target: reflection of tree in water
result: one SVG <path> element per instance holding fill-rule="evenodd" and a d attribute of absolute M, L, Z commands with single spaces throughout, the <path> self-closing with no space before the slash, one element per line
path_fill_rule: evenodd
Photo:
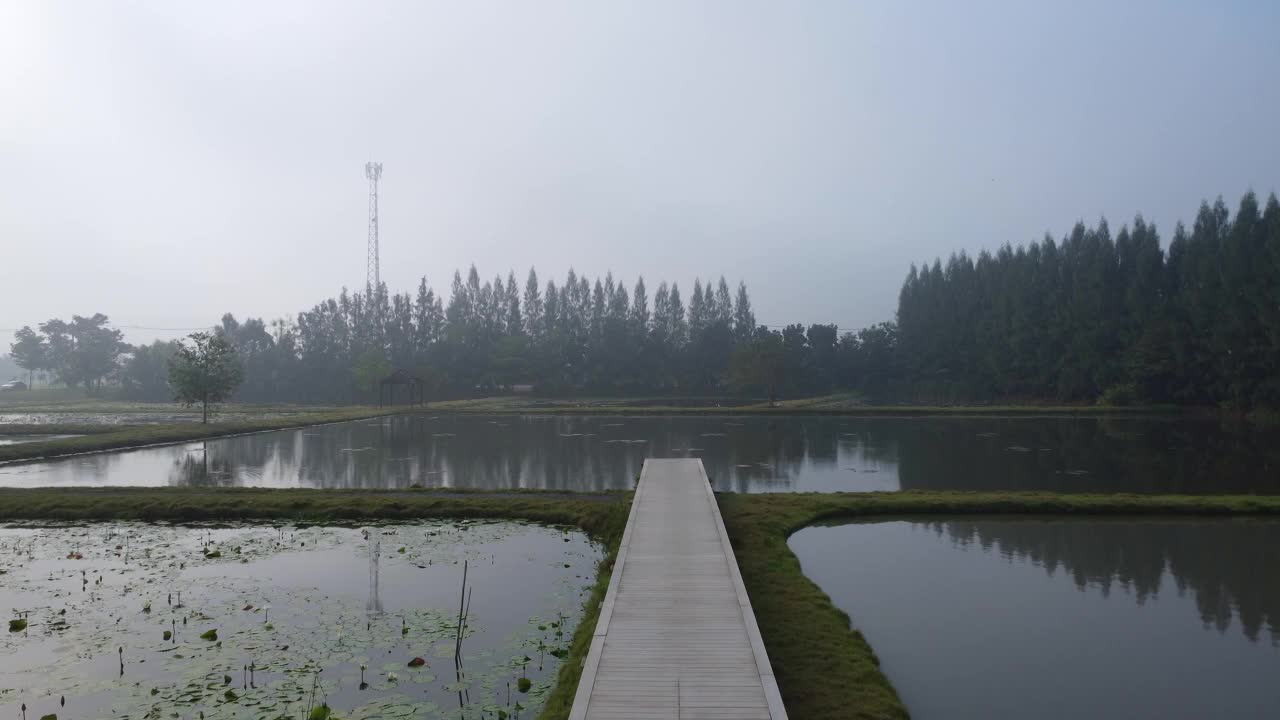
<path fill-rule="evenodd" d="M 1280 492 L 1280 432 L 1254 427 L 1175 418 L 921 418 L 898 434 L 901 462 L 898 476 L 903 489 L 1043 490 L 1094 492 L 1182 493 Z"/>
<path fill-rule="evenodd" d="M 1133 595 L 1139 605 L 1158 595 L 1166 570 L 1170 573 L 1180 596 L 1191 590 L 1204 623 L 1225 632 L 1236 614 L 1248 639 L 1256 641 L 1265 629 L 1271 634 L 1272 642 L 1280 646 L 1280 549 L 1280 522 L 1250 520 L 1220 521 L 1074 520 L 1058 521 L 1017 521 L 957 520 L 924 523 L 935 532 L 965 546 L 978 545 L 988 552 L 1031 561 L 1053 575 L 1060 569 L 1069 574 L 1079 589 L 1097 588 L 1107 597 L 1116 585 Z"/>
<path fill-rule="evenodd" d="M 859 427 L 839 418 L 727 418 L 681 417 L 617 418 L 590 416 L 439 416 L 415 415 L 208 441 L 203 459 L 194 453 L 177 461 L 173 479 L 183 484 L 238 484 L 295 485 L 337 488 L 403 488 L 411 485 L 503 489 L 525 488 L 591 491 L 632 488 L 646 457 L 701 457 L 718 490 L 746 491 L 764 486 L 791 490 L 807 466 L 838 469 L 841 457 L 857 456 L 865 465 L 896 464 L 896 449 L 872 427 Z"/>
<path fill-rule="evenodd" d="M 234 467 L 223 461 L 210 457 L 207 448 L 191 449 L 176 458 L 170 480 L 171 484 L 194 487 L 226 487 L 240 485 L 239 479 L 234 472 Z"/>
<path fill-rule="evenodd" d="M 716 489 L 732 491 L 881 488 L 1166 492 L 1280 492 L 1280 433 L 1232 428 L 1211 423 L 1172 419 L 1023 418 L 887 418 L 704 416 L 653 417 L 412 415 L 207 441 L 206 460 L 178 459 L 171 481 L 186 484 L 246 484 L 343 488 L 468 487 L 499 489 L 527 488 L 593 491 L 631 488 L 646 457 L 701 457 Z"/>
<path fill-rule="evenodd" d="M 242 486 L 287 484 L 278 479 L 266 476 L 292 464 L 296 433 L 292 431 L 274 432 L 207 441 L 196 445 L 184 446 L 184 452 L 175 458 L 169 484 L 191 486 Z"/>

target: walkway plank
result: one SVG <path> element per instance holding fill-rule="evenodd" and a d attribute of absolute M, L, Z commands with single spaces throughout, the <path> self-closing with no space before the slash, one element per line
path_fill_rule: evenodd
<path fill-rule="evenodd" d="M 644 466 L 569 720 L 786 720 L 786 715 L 705 469 L 699 459 L 647 459 Z"/>

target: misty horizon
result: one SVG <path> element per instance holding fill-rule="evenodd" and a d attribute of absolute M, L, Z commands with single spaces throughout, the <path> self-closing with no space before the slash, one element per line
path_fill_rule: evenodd
<path fill-rule="evenodd" d="M 1012 5 L 769 5 L 486 7 L 288 3 L 253 6 L 10 4 L 0 11 L 0 86 L 13 112 L 0 116 L 0 233 L 6 238 L 0 325 L 6 332 L 53 317 L 103 312 L 136 343 L 216 324 L 220 316 L 287 318 L 344 288 L 365 285 L 366 161 L 385 163 L 380 195 L 382 274 L 390 290 L 410 291 L 423 275 L 438 292 L 474 262 L 483 277 L 536 267 L 543 273 L 671 280 L 691 289 L 694 278 L 741 278 L 751 289 L 762 324 L 829 323 L 849 331 L 890 319 L 910 264 L 1065 236 L 1076 222 L 1127 224 L 1139 213 L 1158 228 L 1163 245 L 1201 201 L 1275 191 L 1280 144 L 1268 121 L 1280 114 L 1280 88 L 1269 79 L 1280 58 L 1272 36 L 1280 10 L 1266 3 L 1174 7 L 1154 2 L 1053 8 Z M 1088 38 L 1072 50 L 1044 42 L 1051 37 Z"/>

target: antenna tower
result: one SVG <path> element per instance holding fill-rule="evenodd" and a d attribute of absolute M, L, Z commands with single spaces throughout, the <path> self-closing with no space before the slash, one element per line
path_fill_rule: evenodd
<path fill-rule="evenodd" d="M 376 292 L 380 286 L 379 231 L 378 208 L 378 183 L 382 173 L 382 163 L 367 162 L 364 170 L 369 182 L 368 219 L 367 262 L 367 285 L 371 291 Z"/>

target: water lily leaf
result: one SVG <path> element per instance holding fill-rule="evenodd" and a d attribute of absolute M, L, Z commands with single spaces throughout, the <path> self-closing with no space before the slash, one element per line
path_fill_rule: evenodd
<path fill-rule="evenodd" d="M 427 662 L 424 658 L 420 657 L 415 657 L 407 663 L 407 666 L 413 668 L 420 667 L 427 664 Z"/>
<path fill-rule="evenodd" d="M 218 639 L 217 630 L 215 629 L 211 629 L 200 635 L 201 639 L 209 641 L 215 641 Z"/>
<path fill-rule="evenodd" d="M 330 708 L 326 705 L 322 705 L 313 709 L 309 715 L 307 720 L 329 720 L 331 713 Z"/>
<path fill-rule="evenodd" d="M 9 621 L 9 632 L 19 632 L 25 630 L 28 624 L 28 620 L 19 618 L 20 619 L 13 619 Z"/>
<path fill-rule="evenodd" d="M 518 679 L 517 684 L 518 690 L 522 693 L 526 693 L 532 688 L 532 683 L 530 679 L 526 677 L 522 677 Z"/>

